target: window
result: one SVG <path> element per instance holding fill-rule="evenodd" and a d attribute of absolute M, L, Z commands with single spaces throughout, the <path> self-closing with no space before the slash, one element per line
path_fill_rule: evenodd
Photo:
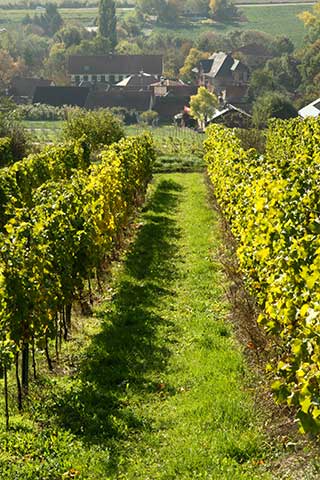
<path fill-rule="evenodd" d="M 115 76 L 114 75 L 110 75 L 109 78 L 110 83 L 113 83 L 111 84 L 115 83 Z"/>
<path fill-rule="evenodd" d="M 97 81 L 97 76 L 96 75 L 92 75 L 91 78 L 92 82 L 96 83 Z"/>
<path fill-rule="evenodd" d="M 100 77 L 100 81 L 103 82 L 107 81 L 106 80 L 105 75 L 101 75 Z"/>
<path fill-rule="evenodd" d="M 123 76 L 121 74 L 120 76 L 119 74 L 118 79 L 119 82 L 123 80 Z"/>
<path fill-rule="evenodd" d="M 79 84 L 80 82 L 80 76 L 79 75 L 75 75 L 74 80 L 76 84 Z"/>
<path fill-rule="evenodd" d="M 83 75 L 83 81 L 88 81 L 88 75 Z"/>
<path fill-rule="evenodd" d="M 84 70 L 85 72 L 89 72 L 90 71 L 90 67 L 86 65 L 85 67 L 84 65 Z"/>

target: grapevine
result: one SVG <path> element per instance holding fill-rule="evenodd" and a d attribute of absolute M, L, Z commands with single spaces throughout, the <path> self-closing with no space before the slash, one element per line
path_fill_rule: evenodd
<path fill-rule="evenodd" d="M 320 200 L 319 196 L 320 172 L 320 123 L 313 119 L 305 121 L 295 119 L 288 121 L 274 121 L 269 128 L 265 155 L 261 155 L 253 149 L 244 150 L 235 132 L 220 126 L 211 126 L 206 144 L 206 159 L 209 175 L 214 185 L 217 198 L 224 211 L 238 244 L 237 252 L 241 271 L 249 290 L 256 299 L 261 311 L 258 321 L 281 341 L 277 346 L 277 355 L 267 367 L 275 375 L 272 387 L 277 399 L 295 407 L 302 431 L 317 432 L 320 428 L 320 238 Z"/>

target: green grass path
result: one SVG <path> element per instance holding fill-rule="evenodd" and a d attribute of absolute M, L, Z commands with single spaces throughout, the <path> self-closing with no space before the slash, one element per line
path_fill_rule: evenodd
<path fill-rule="evenodd" d="M 83 375 L 90 390 L 94 387 L 96 399 L 92 398 L 90 403 L 96 406 L 101 395 L 108 391 L 108 420 L 104 419 L 105 410 L 95 412 L 96 419 L 91 432 L 108 430 L 108 439 L 104 437 L 110 456 L 107 470 L 108 478 L 145 480 L 168 479 L 256 479 L 270 478 L 263 470 L 264 444 L 252 402 L 244 390 L 246 368 L 229 326 L 224 322 L 229 310 L 224 299 L 225 282 L 217 258 L 219 239 L 216 215 L 208 204 L 206 188 L 202 174 L 170 174 L 158 176 L 152 186 L 153 191 L 145 211 L 137 238 L 128 256 L 113 293 L 113 302 L 100 307 L 99 314 L 105 319 L 102 331 L 93 342 L 91 358 Z"/>

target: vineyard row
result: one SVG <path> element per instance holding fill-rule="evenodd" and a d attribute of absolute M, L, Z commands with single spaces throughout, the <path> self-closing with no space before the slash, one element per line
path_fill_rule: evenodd
<path fill-rule="evenodd" d="M 273 375 L 273 390 L 277 399 L 295 407 L 302 431 L 317 432 L 320 427 L 320 227 L 320 122 L 313 119 L 305 121 L 295 119 L 290 121 L 274 121 L 268 129 L 265 154 L 261 155 L 254 149 L 245 150 L 235 131 L 219 126 L 211 126 L 206 144 L 206 159 L 209 175 L 214 186 L 216 197 L 229 223 L 238 246 L 237 251 L 240 269 L 250 292 L 256 300 L 260 311 L 258 321 L 270 332 L 275 354 L 267 368 Z"/>
<path fill-rule="evenodd" d="M 90 164 L 90 147 L 85 138 L 62 146 L 50 147 L 41 152 L 0 170 L 0 361 L 7 385 L 7 370 L 15 363 L 18 392 L 18 404 L 21 409 L 23 395 L 28 392 L 29 372 L 29 349 L 32 353 L 34 377 L 36 374 L 34 355 L 35 347 L 46 352 L 49 368 L 53 368 L 48 349 L 48 339 L 55 339 L 57 345 L 62 337 L 68 338 L 71 321 L 71 306 L 75 298 L 80 299 L 86 282 L 90 283 L 91 278 L 98 278 L 102 267 L 117 245 L 124 229 L 137 208 L 143 200 L 151 174 L 155 154 L 151 138 L 147 134 L 139 137 L 129 137 L 102 149 L 97 163 Z"/>

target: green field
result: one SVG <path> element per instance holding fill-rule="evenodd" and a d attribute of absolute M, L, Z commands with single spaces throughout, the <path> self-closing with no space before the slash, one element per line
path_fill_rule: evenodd
<path fill-rule="evenodd" d="M 30 4 L 34 4 L 42 6 L 48 3 L 52 3 L 52 0 L 39 0 L 39 2 L 35 2 L 27 0 L 0 0 L 0 5 L 8 6 L 15 5 L 19 8 L 23 7 L 30 8 Z M 128 6 L 134 6 L 136 0 L 116 0 L 116 5 L 120 7 L 123 6 L 127 7 Z M 89 6 L 97 6 L 100 0 L 82 0 L 81 2 L 79 1 L 84 8 Z M 56 0 L 55 2 L 58 6 L 66 4 L 66 0 Z"/>
<path fill-rule="evenodd" d="M 83 8 L 63 8 L 59 9 L 59 10 L 64 21 L 69 22 L 77 23 L 81 24 L 85 26 L 92 26 L 97 16 L 98 12 L 98 7 L 85 7 Z M 31 16 L 41 13 L 35 10 L 29 9 L 0 9 L 0 24 L 2 27 L 11 28 L 17 24 L 22 22 L 21 21 L 27 14 Z M 128 12 L 128 9 L 119 8 L 117 11 L 118 16 L 122 16 Z"/>
<path fill-rule="evenodd" d="M 242 6 L 241 9 L 246 21 L 230 23 L 213 23 L 209 21 L 194 21 L 184 25 L 183 23 L 174 28 L 167 28 L 154 26 L 153 31 L 167 32 L 187 38 L 197 38 L 200 33 L 210 30 L 218 33 L 225 34 L 233 30 L 259 30 L 274 35 L 287 35 L 294 43 L 298 48 L 302 45 L 305 32 L 304 25 L 296 16 L 303 11 L 310 9 L 311 5 L 270 5 L 268 6 Z M 81 24 L 87 26 L 92 25 L 97 15 L 97 8 L 93 7 L 85 8 L 61 8 L 60 11 L 62 16 L 65 21 Z M 30 15 L 37 12 L 34 10 L 0 9 L 0 25 L 9 29 L 16 28 L 16 24 L 20 23 L 22 19 L 27 13 Z M 118 9 L 118 15 L 123 15 L 127 13 L 129 9 Z"/>
<path fill-rule="evenodd" d="M 268 4 L 266 3 L 275 4 L 290 3 L 294 4 L 299 3 L 299 4 L 306 3 L 304 4 L 316 3 L 315 1 L 309 0 L 247 0 L 233 0 L 233 4 Z M 8 6 L 12 5 L 16 5 L 20 8 L 24 6 L 28 9 L 30 4 L 29 0 L 0 0 L 0 5 Z M 116 3 L 117 6 L 134 7 L 136 2 L 133 0 L 117 0 Z M 83 0 L 82 3 L 83 7 L 94 6 L 98 5 L 98 0 Z M 51 2 L 51 0 L 39 0 L 39 5 L 44 5 Z M 55 4 L 56 2 L 59 6 L 65 4 L 65 0 L 56 0 Z"/>
<path fill-rule="evenodd" d="M 293 41 L 296 47 L 302 46 L 305 33 L 305 29 L 302 21 L 297 18 L 298 14 L 311 8 L 311 6 L 299 5 L 272 5 L 268 6 L 242 6 L 241 9 L 247 21 L 228 23 L 214 23 L 206 20 L 201 22 L 193 22 L 187 26 L 181 26 L 178 28 L 173 28 L 168 30 L 176 35 L 187 38 L 197 38 L 202 32 L 211 31 L 217 33 L 225 34 L 233 30 L 256 30 L 268 33 L 272 35 L 286 35 Z M 154 30 L 164 32 L 168 32 L 167 28 L 155 27 Z"/>
<path fill-rule="evenodd" d="M 271 6 L 241 7 L 249 23 L 239 27 L 242 29 L 245 28 L 263 31 L 272 35 L 285 35 L 289 37 L 298 48 L 302 45 L 304 37 L 306 33 L 303 23 L 297 16 L 301 12 L 312 9 L 312 6 L 295 5 L 291 5 Z"/>

